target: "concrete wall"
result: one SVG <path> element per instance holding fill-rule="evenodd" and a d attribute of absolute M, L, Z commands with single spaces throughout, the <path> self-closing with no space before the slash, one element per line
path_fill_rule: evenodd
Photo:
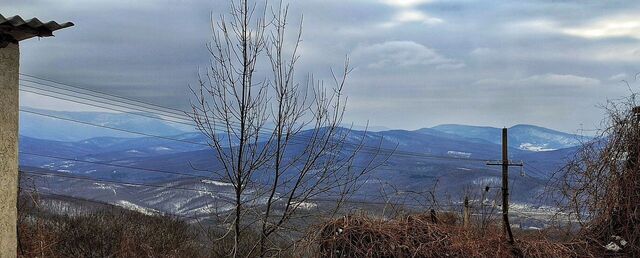
<path fill-rule="evenodd" d="M 0 258 L 17 256 L 17 226 L 16 228 L 17 214 L 18 160 L 18 105 L 19 48 L 17 44 L 10 43 L 6 48 L 0 48 Z"/>

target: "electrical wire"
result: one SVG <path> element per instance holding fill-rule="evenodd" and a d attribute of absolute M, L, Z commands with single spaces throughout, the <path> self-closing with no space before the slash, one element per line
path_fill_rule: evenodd
<path fill-rule="evenodd" d="M 480 159 L 462 158 L 446 156 L 431 155 L 420 153 L 404 151 L 400 151 L 393 149 L 388 149 L 370 146 L 362 146 L 358 145 L 356 146 L 362 150 L 372 150 L 378 153 L 392 153 L 396 155 L 418 157 L 425 157 L 439 159 L 460 160 L 471 161 L 486 162 L 486 159 Z M 190 118 L 186 118 L 185 112 L 182 117 L 177 117 L 174 115 L 163 113 L 154 113 L 152 114 L 163 116 L 172 117 L 176 119 L 190 120 Z M 176 121 L 164 119 L 160 117 L 147 116 L 145 117 L 171 122 L 185 124 L 191 126 L 195 126 L 195 124 Z M 139 102 L 145 104 L 168 109 L 172 109 L 170 108 L 164 107 L 157 105 L 144 102 Z M 85 102 L 81 103 L 77 101 L 66 99 L 62 99 L 64 100 L 87 105 L 92 105 Z M 57 94 L 64 95 L 70 97 L 78 97 L 63 93 L 55 92 Z M 21 74 L 21 75 L 37 78 L 39 77 Z M 125 111 L 111 109 L 112 110 L 122 112 L 127 112 Z M 356 144 L 344 143 L 346 145 L 354 145 Z M 109 96 L 118 97 L 114 95 L 105 94 Z M 50 97 L 57 98 L 61 97 L 52 96 L 48 95 Z M 122 97 L 124 99 L 135 101 L 131 99 Z M 135 105 L 130 103 L 124 103 L 127 105 Z M 142 115 L 137 113 L 129 113 L 136 115 Z M 98 107 L 110 109 L 107 107 L 98 106 Z M 136 109 L 135 110 L 144 112 L 144 110 Z M 42 84 L 44 86 L 50 86 L 52 85 Z M 22 85 L 28 87 L 34 88 L 36 87 Z M 37 89 L 45 91 L 45 89 L 37 88 Z M 101 102 L 105 105 L 110 103 Z M 129 108 L 124 106 L 120 105 L 120 107 Z M 297 136 L 304 139 L 304 136 Z M 70 87 L 76 87 L 74 86 L 66 85 Z M 142 107 L 148 109 L 148 107 Z M 83 88 L 79 88 L 82 89 L 87 89 Z"/>
<path fill-rule="evenodd" d="M 56 116 L 52 115 L 24 109 L 19 109 L 20 112 L 28 113 L 36 115 L 41 116 L 72 122 L 91 126 L 103 128 L 113 130 L 134 134 L 162 139 L 180 142 L 198 145 L 206 146 L 210 147 L 210 145 L 205 143 L 189 141 L 170 137 L 156 135 L 140 132 L 124 129 L 101 125 L 73 119 Z"/>
<path fill-rule="evenodd" d="M 138 186 L 162 189 L 168 189 L 203 193 L 219 194 L 219 192 L 209 191 L 211 190 L 198 189 L 170 186 L 164 186 L 151 184 L 126 182 L 113 180 L 89 178 L 63 174 L 47 173 L 32 171 L 20 170 L 20 173 L 32 175 L 40 177 L 53 177 L 94 182 L 114 184 L 126 186 Z M 305 201 L 320 202 L 336 202 L 340 201 L 345 203 L 362 204 L 390 205 L 419 206 L 421 207 L 426 205 L 424 205 L 405 203 L 382 202 L 359 200 L 342 200 L 326 198 L 309 198 Z M 366 197 L 380 197 L 373 195 L 355 195 L 353 196 Z M 460 206 L 455 204 L 451 204 L 449 205 L 434 205 L 437 206 Z M 69 196 L 63 195 L 67 198 Z"/>
<path fill-rule="evenodd" d="M 40 154 L 20 151 L 19 154 L 41 157 L 56 159 L 61 160 L 92 164 L 106 166 L 114 167 L 131 169 L 151 172 L 184 176 L 197 179 L 211 179 L 211 177 L 198 176 L 191 174 L 183 173 L 172 171 L 156 169 L 145 168 L 133 166 L 121 165 L 117 164 L 100 162 L 75 159 L 62 157 L 49 155 Z"/>

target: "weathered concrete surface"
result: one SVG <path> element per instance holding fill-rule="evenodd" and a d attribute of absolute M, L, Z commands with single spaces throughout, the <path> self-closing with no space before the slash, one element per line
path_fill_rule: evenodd
<path fill-rule="evenodd" d="M 5 48 L 0 49 L 0 258 L 17 256 L 17 207 L 18 175 L 18 112 L 19 100 L 18 93 L 19 59 L 19 45 L 11 43 Z"/>

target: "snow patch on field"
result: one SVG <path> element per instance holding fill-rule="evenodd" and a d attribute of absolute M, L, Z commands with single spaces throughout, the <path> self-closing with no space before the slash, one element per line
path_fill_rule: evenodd
<path fill-rule="evenodd" d="M 218 186 L 233 186 L 233 184 L 229 183 L 222 182 L 213 180 L 204 179 L 200 181 L 205 184 L 210 184 Z"/>
<path fill-rule="evenodd" d="M 495 185 L 501 183 L 501 179 L 497 177 L 481 177 L 474 180 L 473 179 L 473 184 L 477 185 L 486 186 L 491 185 Z"/>
<path fill-rule="evenodd" d="M 142 213 L 146 215 L 154 215 L 161 214 L 160 212 L 153 209 L 147 208 L 130 202 L 125 200 L 120 200 L 115 203 L 116 207 L 117 206 L 130 210 Z"/>
<path fill-rule="evenodd" d="M 116 195 L 116 191 L 114 187 L 115 186 L 103 184 L 101 183 L 94 183 L 94 184 L 98 189 L 111 190 L 113 192 L 114 196 Z"/>
<path fill-rule="evenodd" d="M 296 206 L 300 209 L 306 210 L 310 210 L 316 208 L 318 205 L 316 203 L 308 202 L 292 202 L 292 205 Z"/>
<path fill-rule="evenodd" d="M 552 215 L 559 212 L 557 208 L 549 206 L 543 205 L 535 205 L 524 203 L 516 203 L 514 202 L 509 205 L 512 210 L 516 212 L 526 213 L 531 214 L 541 214 Z"/>
<path fill-rule="evenodd" d="M 58 167 L 65 168 L 69 168 L 75 166 L 75 164 L 73 162 L 69 161 L 65 161 Z"/>
<path fill-rule="evenodd" d="M 449 151 L 448 150 L 447 155 L 454 157 L 463 158 L 470 158 L 472 154 L 472 153 L 463 152 L 457 151 Z"/>
<path fill-rule="evenodd" d="M 550 148 L 546 148 L 547 144 L 537 145 L 530 143 L 522 143 L 519 147 L 519 149 L 524 150 L 533 151 L 535 152 L 552 151 L 556 149 Z"/>
<path fill-rule="evenodd" d="M 234 205 L 222 204 L 220 205 L 206 205 L 196 208 L 192 210 L 193 213 L 206 215 L 211 214 L 220 213 L 230 211 L 234 209 Z"/>

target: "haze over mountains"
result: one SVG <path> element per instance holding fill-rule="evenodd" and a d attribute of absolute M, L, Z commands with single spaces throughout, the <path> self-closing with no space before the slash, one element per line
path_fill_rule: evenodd
<path fill-rule="evenodd" d="M 556 131 L 547 128 L 531 125 L 519 124 L 509 128 L 509 146 L 518 149 L 534 151 L 547 151 L 554 150 L 576 146 L 589 139 L 588 137 Z M 446 124 L 437 126 L 430 128 L 440 131 L 471 139 L 482 139 L 497 144 L 501 144 L 501 128 L 462 125 Z"/>
<path fill-rule="evenodd" d="M 30 109 L 35 112 L 129 131 L 161 136 L 161 138 L 138 135 L 21 112 L 20 163 L 23 171 L 38 171 L 42 173 L 57 173 L 69 176 L 118 182 L 161 185 L 175 185 L 218 192 L 215 197 L 210 192 L 195 194 L 182 191 L 171 191 L 167 194 L 161 194 L 156 188 L 140 186 L 134 187 L 120 184 L 100 183 L 71 178 L 42 180 L 35 182 L 53 193 L 98 200 L 151 211 L 186 214 L 190 212 L 207 210 L 201 205 L 207 202 L 203 198 L 223 198 L 229 191 L 227 183 L 208 172 L 221 168 L 215 159 L 214 153 L 207 145 L 207 139 L 197 132 L 187 132 L 182 128 L 160 120 L 131 114 L 72 112 L 62 112 Z M 369 157 L 373 155 L 370 147 L 380 146 L 379 157 L 386 159 L 385 165 L 374 170 L 363 184 L 360 199 L 372 199 L 388 184 L 406 191 L 422 191 L 436 186 L 438 195 L 457 198 L 464 188 L 480 190 L 488 186 L 494 186 L 500 183 L 500 173 L 497 167 L 487 166 L 484 161 L 501 159 L 501 128 L 460 125 L 441 125 L 412 131 L 401 130 L 390 130 L 375 132 L 341 129 L 345 133 L 349 133 L 348 144 L 357 145 L 363 137 L 366 148 L 360 155 Z M 512 198 L 515 202 L 534 203 L 550 174 L 560 167 L 564 159 L 572 154 L 578 144 L 588 138 L 531 125 L 517 125 L 510 128 L 510 159 L 525 161 L 524 177 L 517 168 L 512 170 L 513 187 Z M 305 142 L 304 131 L 296 142 Z M 196 181 L 193 176 L 208 178 Z M 162 203 L 174 203 L 174 205 L 158 205 Z"/>
<path fill-rule="evenodd" d="M 76 120 L 108 127 L 160 136 L 172 136 L 195 131 L 182 123 L 169 122 L 157 116 L 146 114 L 142 117 L 138 114 L 95 112 L 72 112 L 47 110 L 24 107 L 22 109 L 32 112 L 54 116 L 48 117 L 36 114 L 23 112 L 20 117 L 20 135 L 41 139 L 60 141 L 79 141 L 92 138 L 105 137 L 134 138 L 141 135 L 62 120 L 60 118 Z M 521 124 L 510 127 L 509 133 L 510 139 L 509 146 L 515 148 L 534 151 L 546 151 L 566 148 L 578 145 L 589 137 L 571 134 L 532 125 Z M 501 128 L 481 126 L 450 124 L 445 124 L 427 128 L 423 128 L 414 131 L 424 134 L 446 138 L 463 138 L 468 141 L 475 141 L 482 140 L 496 144 L 501 144 Z M 391 130 L 384 127 L 374 126 L 367 127 L 359 126 L 354 126 L 350 129 L 361 131 L 365 130 L 376 133 L 398 131 L 405 130 Z M 350 126 L 345 124 L 345 128 Z"/>
<path fill-rule="evenodd" d="M 58 111 L 21 107 L 21 109 L 29 111 L 20 113 L 20 135 L 28 136 L 41 139 L 64 141 L 78 141 L 98 137 L 139 137 L 139 135 L 68 121 L 62 120 L 59 118 L 78 120 L 88 123 L 128 130 L 163 136 L 175 135 L 185 132 L 178 128 L 179 124 L 164 122 L 154 115 L 146 114 L 143 116 L 133 114 L 121 113 L 93 112 L 72 112 Z M 57 118 L 38 115 L 43 114 L 57 117 Z M 29 113 L 29 112 L 34 112 L 39 114 Z"/>

